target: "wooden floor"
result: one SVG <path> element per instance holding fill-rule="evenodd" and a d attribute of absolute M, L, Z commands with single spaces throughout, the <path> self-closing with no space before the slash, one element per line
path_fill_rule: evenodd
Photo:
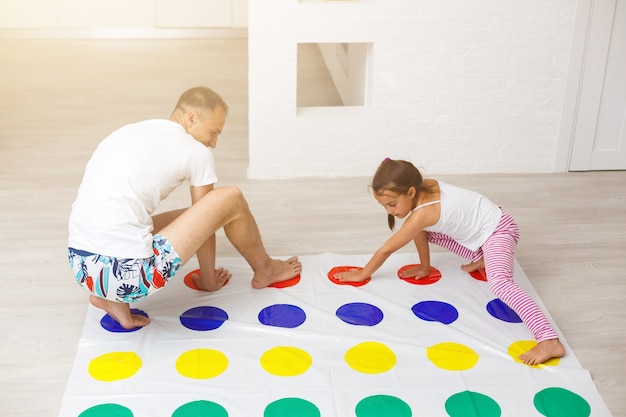
<path fill-rule="evenodd" d="M 336 253 L 370 253 L 389 236 L 385 215 L 368 192 L 368 178 L 289 179 L 267 181 L 247 180 L 247 43 L 245 39 L 213 39 L 209 40 L 138 40 L 134 41 L 0 40 L 0 331 L 0 416 L 57 416 L 76 350 L 87 305 L 86 294 L 74 283 L 65 257 L 68 216 L 86 161 L 98 142 L 109 132 L 126 123 L 143 119 L 168 117 L 178 95 L 188 87 L 201 84 L 216 88 L 232 106 L 226 128 L 215 153 L 222 185 L 235 184 L 243 188 L 259 224 L 269 253 L 276 256 Z M 589 370 L 613 416 L 626 416 L 626 172 L 595 172 L 562 174 L 444 176 L 439 178 L 486 194 L 509 211 L 520 223 L 522 236 L 517 253 L 518 260 L 585 369 Z M 162 207 L 166 209 L 188 204 L 188 190 L 179 190 Z M 218 235 L 218 256 L 236 255 L 222 234 Z M 315 83 L 314 71 L 302 78 L 322 92 L 324 82 Z M 281 135 L 281 126 L 275 126 L 275 134 Z"/>

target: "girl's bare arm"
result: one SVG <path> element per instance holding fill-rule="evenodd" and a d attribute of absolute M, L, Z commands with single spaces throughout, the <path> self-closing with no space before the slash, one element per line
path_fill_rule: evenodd
<path fill-rule="evenodd" d="M 413 240 L 415 244 L 420 260 L 420 266 L 418 266 L 404 270 L 401 275 L 406 278 L 412 278 L 419 279 L 428 277 L 430 274 L 430 254 L 428 242 L 428 236 L 426 231 L 422 229 Z"/>
<path fill-rule="evenodd" d="M 424 217 L 415 213 L 404 222 L 401 228 L 388 239 L 374 254 L 362 270 L 358 271 L 351 271 L 339 273 L 334 276 L 341 281 L 350 281 L 355 282 L 364 280 L 371 276 L 375 271 L 379 269 L 391 254 L 403 247 L 414 239 L 419 233 L 423 231 L 424 225 Z"/>

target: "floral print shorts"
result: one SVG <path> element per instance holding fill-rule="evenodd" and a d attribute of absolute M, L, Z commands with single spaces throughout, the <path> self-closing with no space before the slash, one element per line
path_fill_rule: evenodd
<path fill-rule="evenodd" d="M 70 265 L 78 283 L 91 294 L 98 297 L 110 300 L 129 303 L 139 301 L 164 286 L 167 282 L 182 266 L 181 260 L 169 241 L 164 236 L 156 234 L 153 238 L 153 256 L 145 259 L 130 259 L 110 257 L 68 247 L 68 256 Z"/>

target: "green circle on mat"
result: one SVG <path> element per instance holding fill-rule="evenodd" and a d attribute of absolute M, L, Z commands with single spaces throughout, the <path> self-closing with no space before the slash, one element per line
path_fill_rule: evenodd
<path fill-rule="evenodd" d="M 267 406 L 264 412 L 264 417 L 290 417 L 294 416 L 301 417 L 320 417 L 320 411 L 315 405 L 308 401 L 298 398 L 285 398 L 278 400 L 271 403 Z"/>
<path fill-rule="evenodd" d="M 228 417 L 227 411 L 219 404 L 212 402 L 203 400 L 199 400 L 185 404 L 176 409 L 172 415 L 172 417 L 195 417 L 199 416 L 216 417 Z"/>
<path fill-rule="evenodd" d="M 355 410 L 356 417 L 412 417 L 412 412 L 408 404 L 396 397 L 385 395 L 376 395 L 365 398 L 358 403 Z"/>
<path fill-rule="evenodd" d="M 547 417 L 586 417 L 590 416 L 591 410 L 590 406 L 587 401 L 578 395 L 568 390 L 561 388 L 554 387 L 545 389 L 536 394 L 534 398 L 534 404 L 536 409 L 543 415 Z"/>
<path fill-rule="evenodd" d="M 133 413 L 127 408 L 120 405 L 114 404 L 102 404 L 90 408 L 82 412 L 78 417 L 133 417 Z"/>
<path fill-rule="evenodd" d="M 501 408 L 493 399 L 485 395 L 476 392 L 464 391 L 450 396 L 445 404 L 446 411 L 450 417 L 501 417 Z"/>

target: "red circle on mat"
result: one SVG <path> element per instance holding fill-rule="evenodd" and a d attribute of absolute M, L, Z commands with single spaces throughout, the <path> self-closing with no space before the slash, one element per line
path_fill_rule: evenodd
<path fill-rule="evenodd" d="M 282 281 L 274 283 L 269 285 L 269 287 L 276 288 L 284 288 L 294 286 L 299 283 L 300 279 L 300 275 L 296 275 L 298 276 Z"/>
<path fill-rule="evenodd" d="M 474 279 L 481 281 L 487 281 L 486 274 L 484 269 L 480 269 L 469 273 Z"/>
<path fill-rule="evenodd" d="M 184 280 L 184 284 L 188 287 L 195 290 L 204 291 L 197 286 L 196 282 L 193 278 L 192 275 L 197 274 L 195 275 L 200 275 L 200 271 L 201 270 L 197 269 L 193 271 L 192 271 L 185 275 Z M 224 282 L 224 286 L 228 284 L 229 281 Z"/>
<path fill-rule="evenodd" d="M 412 284 L 421 285 L 427 285 L 432 284 L 440 280 L 441 276 L 442 276 L 440 271 L 432 266 L 430 268 L 430 273 L 428 277 L 417 279 L 413 277 L 402 277 L 401 274 L 403 272 L 414 267 L 420 266 L 422 264 L 410 264 L 402 267 L 397 271 L 398 277 L 403 280 Z"/>
<path fill-rule="evenodd" d="M 340 285 L 348 285 L 357 287 L 362 286 L 368 283 L 372 279 L 369 277 L 362 281 L 358 282 L 353 282 L 341 281 L 335 278 L 334 276 L 336 273 L 347 272 L 354 270 L 362 270 L 362 267 L 350 266 L 340 266 L 334 267 L 328 272 L 328 278 L 334 283 Z"/>

